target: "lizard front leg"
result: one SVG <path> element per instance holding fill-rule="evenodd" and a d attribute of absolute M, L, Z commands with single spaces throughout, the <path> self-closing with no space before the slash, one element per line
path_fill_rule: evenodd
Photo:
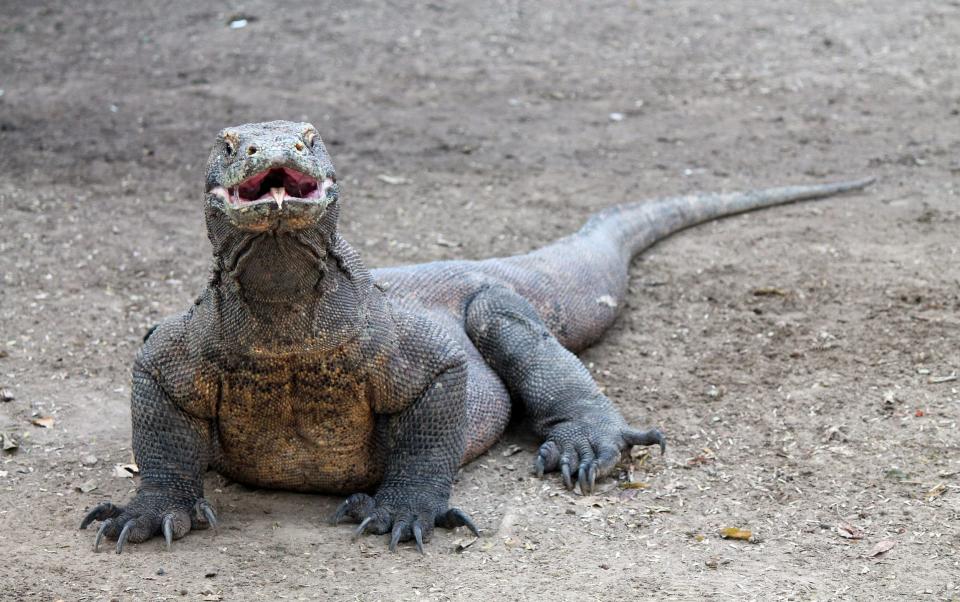
<path fill-rule="evenodd" d="M 613 469 L 623 450 L 633 445 L 658 445 L 664 450 L 665 440 L 659 429 L 641 430 L 630 427 L 609 398 L 602 394 L 588 371 L 574 354 L 565 349 L 548 330 L 530 303 L 515 292 L 499 285 L 479 292 L 468 307 L 466 325 L 468 334 L 485 360 L 505 383 L 513 396 L 522 402 L 537 434 L 545 440 L 535 460 L 534 470 L 540 477 L 545 472 L 559 470 L 567 489 L 573 489 L 575 479 L 584 495 L 592 492 L 597 478 L 604 476 Z"/>
<path fill-rule="evenodd" d="M 444 336 L 438 336 L 435 328 L 415 329 L 407 347 L 401 342 L 400 358 L 392 364 L 393 369 L 385 377 L 394 382 L 387 388 L 392 396 L 403 396 L 403 390 L 413 387 L 421 390 L 407 407 L 388 415 L 385 429 L 386 461 L 384 479 L 373 496 L 362 493 L 353 494 L 340 506 L 331 521 L 335 524 L 347 516 L 360 524 L 355 533 L 391 534 L 389 548 L 395 550 L 398 542 L 413 539 L 418 550 L 423 554 L 423 542 L 429 540 L 435 526 L 450 528 L 465 526 L 478 535 L 478 529 L 463 511 L 448 506 L 451 487 L 463 453 L 466 431 L 466 362 L 463 352 Z M 435 366 L 425 388 L 415 384 L 423 378 L 417 373 L 429 366 Z"/>
<path fill-rule="evenodd" d="M 169 548 L 173 539 L 179 539 L 191 530 L 216 526 L 216 519 L 212 509 L 203 497 L 203 474 L 207 468 L 210 445 L 209 422 L 186 413 L 174 403 L 158 382 L 157 376 L 145 368 L 139 358 L 134 364 L 132 394 L 133 446 L 135 458 L 141 473 L 141 482 L 134 499 L 124 506 L 105 501 L 89 511 L 79 527 L 83 530 L 95 520 L 102 521 L 94 542 L 94 550 L 98 552 L 103 537 L 117 540 L 116 553 L 121 553 L 126 542 L 141 543 L 162 532 Z"/>

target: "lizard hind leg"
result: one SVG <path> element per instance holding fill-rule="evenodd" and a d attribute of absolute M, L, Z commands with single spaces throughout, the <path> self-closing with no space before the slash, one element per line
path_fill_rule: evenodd
<path fill-rule="evenodd" d="M 466 323 L 467 334 L 483 357 L 507 386 L 512 397 L 522 403 L 535 431 L 544 441 L 534 461 L 534 470 L 539 476 L 546 472 L 559 471 L 567 488 L 572 489 L 578 483 L 582 494 L 590 494 L 594 489 L 596 481 L 612 472 L 622 451 L 634 445 L 658 445 L 665 449 L 665 438 L 658 429 L 641 430 L 630 427 L 610 399 L 601 393 L 586 367 L 551 334 L 530 303 L 516 292 L 500 285 L 484 289 L 474 297 L 467 308 Z"/>

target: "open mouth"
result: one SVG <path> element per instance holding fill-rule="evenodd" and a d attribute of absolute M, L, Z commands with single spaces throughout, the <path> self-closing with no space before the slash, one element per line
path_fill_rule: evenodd
<path fill-rule="evenodd" d="M 250 177 L 233 187 L 226 189 L 219 187 L 211 191 L 221 196 L 234 207 L 238 207 L 275 201 L 280 209 L 285 201 L 318 201 L 325 198 L 328 190 L 336 181 L 329 176 L 322 181 L 307 174 L 286 167 L 279 167 L 266 170 Z"/>

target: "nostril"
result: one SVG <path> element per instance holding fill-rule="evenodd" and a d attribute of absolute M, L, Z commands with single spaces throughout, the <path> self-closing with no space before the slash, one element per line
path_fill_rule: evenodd
<path fill-rule="evenodd" d="M 297 151 L 303 151 L 305 147 L 304 148 L 304 144 L 300 142 L 296 142 L 294 146 Z"/>
<path fill-rule="evenodd" d="M 252 156 L 252 155 L 256 154 L 258 150 L 256 146 L 252 145 L 247 148 L 247 154 Z"/>

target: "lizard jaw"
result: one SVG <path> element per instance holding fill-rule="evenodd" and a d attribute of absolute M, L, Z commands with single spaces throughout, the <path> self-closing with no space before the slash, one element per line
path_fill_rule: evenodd
<path fill-rule="evenodd" d="M 328 194 L 336 180 L 328 176 L 321 181 L 307 174 L 285 167 L 277 167 L 262 171 L 247 178 L 236 185 L 229 187 L 219 186 L 211 189 L 210 193 L 222 198 L 225 204 L 233 208 L 237 208 L 276 203 L 278 210 L 282 210 L 285 200 L 301 203 L 326 203 Z"/>
<path fill-rule="evenodd" d="M 221 200 L 221 210 L 236 228 L 251 232 L 280 231 L 292 231 L 314 227 L 326 212 L 327 206 L 337 198 L 336 178 L 331 174 L 320 179 L 288 167 L 271 167 L 255 174 L 232 186 L 216 186 L 207 193 Z"/>

